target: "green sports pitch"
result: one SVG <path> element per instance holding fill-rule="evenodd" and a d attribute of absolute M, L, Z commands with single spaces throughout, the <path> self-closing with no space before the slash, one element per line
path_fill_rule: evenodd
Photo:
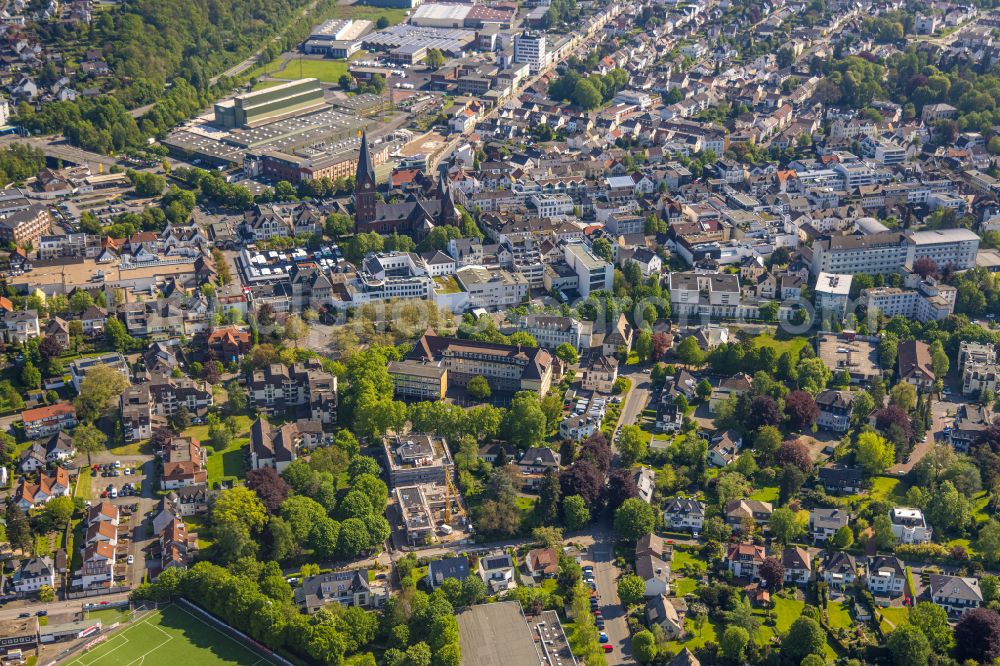
<path fill-rule="evenodd" d="M 154 611 L 143 612 L 134 623 L 112 634 L 104 641 L 64 663 L 69 666 L 271 666 L 277 663 L 211 625 L 193 613 L 173 603 Z"/>

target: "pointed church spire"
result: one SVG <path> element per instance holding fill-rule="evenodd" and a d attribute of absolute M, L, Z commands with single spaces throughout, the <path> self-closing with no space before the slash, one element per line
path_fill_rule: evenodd
<path fill-rule="evenodd" d="M 375 183 L 375 171 L 373 161 L 369 147 L 367 137 L 367 133 L 363 129 L 361 137 L 361 142 L 359 156 L 356 173 L 356 182 L 360 183 L 366 180 Z"/>

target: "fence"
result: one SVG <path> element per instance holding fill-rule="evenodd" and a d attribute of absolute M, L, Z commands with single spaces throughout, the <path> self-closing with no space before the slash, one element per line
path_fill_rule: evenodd
<path fill-rule="evenodd" d="M 255 640 L 243 632 L 229 625 L 203 609 L 181 597 L 177 597 L 176 602 L 184 608 L 196 614 L 216 628 L 247 644 L 260 653 L 274 660 L 283 666 L 296 666 L 293 663 Z"/>
<path fill-rule="evenodd" d="M 78 592 L 65 592 L 65 599 L 76 599 L 110 595 L 119 593 L 128 592 L 132 589 L 130 586 L 119 586 L 119 587 L 96 589 L 97 590 L 85 590 Z"/>

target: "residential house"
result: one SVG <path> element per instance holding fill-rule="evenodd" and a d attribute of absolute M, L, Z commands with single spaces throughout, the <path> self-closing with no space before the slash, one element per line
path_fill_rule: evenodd
<path fill-rule="evenodd" d="M 640 466 L 632 469 L 631 474 L 639 493 L 639 498 L 648 503 L 652 503 L 655 489 L 655 480 L 656 476 L 653 470 L 644 466 Z"/>
<path fill-rule="evenodd" d="M 765 558 L 765 547 L 754 544 L 741 542 L 729 544 L 725 559 L 728 570 L 737 578 L 755 579 L 759 577 L 759 569 Z"/>
<path fill-rule="evenodd" d="M 637 556 L 635 563 L 635 572 L 645 582 L 645 597 L 652 597 L 667 594 L 669 590 L 670 565 L 655 555 L 649 552 Z"/>
<path fill-rule="evenodd" d="M 840 508 L 814 508 L 810 513 L 809 525 L 810 529 L 810 534 L 814 542 L 821 542 L 833 538 L 839 529 L 848 525 L 850 518 L 849 512 Z"/>
<path fill-rule="evenodd" d="M 903 593 L 906 579 L 905 567 L 900 559 L 890 555 L 868 557 L 866 565 L 866 584 L 869 591 L 874 595 L 898 596 Z"/>
<path fill-rule="evenodd" d="M 165 447 L 161 455 L 163 462 L 163 469 L 160 479 L 160 485 L 163 490 L 170 490 L 188 486 L 203 485 L 207 483 L 207 472 L 204 467 L 207 458 L 207 454 L 198 441 L 188 437 L 174 437 Z"/>
<path fill-rule="evenodd" d="M 857 566 L 854 556 L 842 551 L 832 551 L 828 556 L 824 565 L 823 580 L 831 587 L 842 591 L 855 582 L 857 575 Z"/>
<path fill-rule="evenodd" d="M 738 457 L 742 444 L 742 436 L 735 432 L 730 430 L 725 432 L 714 438 L 708 451 L 708 463 L 716 467 L 725 467 L 735 462 Z"/>
<path fill-rule="evenodd" d="M 931 390 L 937 378 L 934 373 L 931 352 L 928 344 L 918 340 L 907 340 L 898 345 L 898 367 L 900 380 L 914 385 L 919 389 Z"/>
<path fill-rule="evenodd" d="M 618 319 L 613 328 L 606 333 L 602 345 L 602 352 L 604 356 L 612 356 L 620 349 L 627 353 L 631 350 L 634 334 L 634 330 L 628 323 L 624 314 L 620 314 Z"/>
<path fill-rule="evenodd" d="M 77 425 L 76 412 L 74 405 L 69 402 L 60 402 L 53 404 L 26 410 L 21 413 L 25 434 L 28 439 L 36 439 L 49 436 L 66 429 L 71 429 Z"/>
<path fill-rule="evenodd" d="M 14 500 L 24 512 L 35 506 L 43 505 L 55 497 L 70 496 L 71 485 L 68 471 L 62 467 L 57 467 L 51 472 L 40 472 L 38 484 L 29 482 L 24 478 L 21 479 L 13 495 Z"/>
<path fill-rule="evenodd" d="M 251 425 L 251 434 L 249 448 L 251 469 L 260 469 L 264 467 L 272 467 L 280 473 L 297 458 L 297 452 L 301 439 L 296 422 L 288 423 L 278 427 L 272 427 L 266 416 L 261 416 Z"/>
<path fill-rule="evenodd" d="M 336 571 L 328 573 L 305 577 L 295 590 L 294 599 L 297 606 L 308 614 L 312 614 L 328 604 L 336 603 L 346 607 L 356 607 L 371 609 L 381 606 L 388 597 L 386 586 L 369 581 L 369 571 L 365 569 Z"/>
<path fill-rule="evenodd" d="M 648 600 L 645 612 L 647 622 L 651 625 L 656 624 L 662 628 L 666 637 L 671 640 L 676 640 L 683 637 L 685 633 L 683 620 L 678 613 L 676 608 L 665 593 Z"/>
<path fill-rule="evenodd" d="M 160 565 L 161 572 L 169 568 L 175 568 L 186 569 L 192 560 L 198 549 L 197 534 L 189 532 L 185 523 L 180 518 L 174 518 L 163 530 L 159 535 Z"/>
<path fill-rule="evenodd" d="M 537 582 L 546 579 L 554 578 L 558 574 L 559 556 L 559 552 L 554 548 L 537 548 L 529 551 L 524 559 L 524 570 L 526 574 L 530 576 Z"/>
<path fill-rule="evenodd" d="M 820 483 L 830 494 L 853 494 L 863 490 L 865 483 L 864 471 L 859 467 L 849 467 L 835 463 L 828 463 L 819 468 L 818 477 Z"/>
<path fill-rule="evenodd" d="M 709 399 L 709 411 L 713 414 L 717 413 L 720 406 L 728 402 L 730 398 L 734 396 L 738 397 L 746 393 L 752 389 L 752 377 L 743 372 L 721 380 L 718 386 L 714 387 Z"/>
<path fill-rule="evenodd" d="M 226 363 L 237 361 L 251 349 L 251 336 L 250 331 L 237 326 L 226 326 L 211 330 L 206 339 L 206 345 L 212 356 Z"/>
<path fill-rule="evenodd" d="M 267 414 L 295 409 L 299 409 L 307 413 L 310 419 L 320 421 L 325 424 L 333 423 L 336 419 L 337 397 L 338 393 L 336 376 L 325 371 L 318 361 L 312 360 L 304 363 L 296 363 L 289 367 L 279 363 L 271 364 L 264 368 L 253 373 L 248 381 L 247 390 L 250 401 L 257 409 Z"/>
<path fill-rule="evenodd" d="M 749 499 L 731 500 L 727 503 L 725 513 L 726 522 L 735 529 L 740 530 L 751 521 L 759 525 L 766 524 L 770 519 L 773 508 L 772 503 Z"/>
<path fill-rule="evenodd" d="M 892 525 L 892 529 L 898 543 L 905 544 L 929 543 L 932 537 L 932 529 L 927 523 L 921 510 L 917 508 L 903 507 L 896 507 L 890 510 L 889 515 Z"/>
<path fill-rule="evenodd" d="M 681 497 L 676 497 L 668 500 L 664 508 L 664 522 L 667 529 L 674 531 L 689 531 L 693 533 L 699 533 L 703 527 L 705 516 L 705 505 L 698 500 Z"/>
<path fill-rule="evenodd" d="M 816 402 L 819 412 L 817 423 L 819 428 L 838 433 L 845 433 L 850 426 L 852 405 L 854 394 L 849 391 L 827 389 L 821 392 L 816 398 Z"/>
<path fill-rule="evenodd" d="M 34 557 L 24 560 L 14 572 L 12 581 L 14 591 L 19 595 L 26 595 L 36 593 L 44 586 L 55 588 L 55 568 L 52 558 L 44 556 L 42 557 Z"/>
<path fill-rule="evenodd" d="M 438 588 L 445 579 L 454 579 L 460 582 L 464 581 L 470 574 L 468 559 L 465 557 L 452 557 L 439 560 L 434 560 L 428 563 L 427 579 L 429 587 L 433 590 Z"/>
<path fill-rule="evenodd" d="M 591 354 L 585 366 L 581 367 L 581 386 L 583 390 L 607 394 L 611 393 L 615 382 L 618 376 L 618 361 L 615 357 L 596 354 Z"/>
<path fill-rule="evenodd" d="M 782 550 L 781 559 L 785 571 L 784 576 L 785 583 L 800 585 L 808 584 L 812 576 L 812 556 L 805 548 L 797 547 L 789 547 Z"/>
<path fill-rule="evenodd" d="M 558 475 L 561 462 L 561 453 L 547 447 L 532 447 L 526 450 L 518 462 L 518 468 L 523 478 L 524 488 L 535 488 L 539 486 L 546 473 L 551 470 Z"/>
<path fill-rule="evenodd" d="M 929 578 L 929 589 L 932 602 L 945 609 L 949 616 L 953 618 L 962 616 L 968 611 L 981 606 L 983 602 L 983 594 L 976 578 L 936 574 L 931 574 Z"/>
<path fill-rule="evenodd" d="M 502 551 L 498 551 L 484 555 L 479 558 L 477 573 L 484 581 L 492 594 L 503 592 L 516 587 L 514 572 L 514 561 L 509 553 Z"/>

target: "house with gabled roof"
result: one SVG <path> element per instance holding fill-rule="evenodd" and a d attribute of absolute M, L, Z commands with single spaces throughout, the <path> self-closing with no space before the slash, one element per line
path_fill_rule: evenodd
<path fill-rule="evenodd" d="M 905 588 L 906 576 L 904 564 L 899 558 L 889 555 L 880 555 L 867 558 L 865 578 L 868 590 L 874 595 L 882 595 L 897 596 L 902 594 Z"/>
<path fill-rule="evenodd" d="M 935 574 L 931 574 L 929 578 L 929 592 L 932 602 L 945 609 L 949 616 L 953 618 L 962 616 L 970 610 L 980 607 L 983 602 L 983 595 L 977 578 Z"/>
<path fill-rule="evenodd" d="M 802 585 L 808 584 L 812 576 L 812 556 L 805 548 L 797 547 L 788 547 L 783 550 L 781 554 L 781 561 L 785 569 L 784 581 L 791 584 Z"/>

